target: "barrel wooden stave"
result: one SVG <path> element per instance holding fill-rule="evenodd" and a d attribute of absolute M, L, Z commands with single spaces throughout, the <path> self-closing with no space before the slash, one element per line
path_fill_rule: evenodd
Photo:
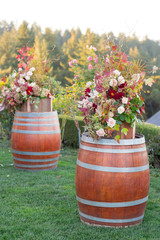
<path fill-rule="evenodd" d="M 88 141 L 83 141 L 83 136 L 82 138 L 81 145 L 78 156 L 76 170 L 76 176 L 75 180 L 77 200 L 81 219 L 84 222 L 91 224 L 120 227 L 135 225 L 142 221 L 148 196 L 149 186 L 149 170 L 147 153 L 145 149 L 145 142 L 133 145 L 133 144 L 122 145 L 102 145 L 94 143 L 90 143 Z M 105 152 L 106 151 L 120 151 L 131 151 L 127 153 L 115 153 Z M 118 207 L 112 207 L 114 203 L 122 205 Z M 109 207 L 102 207 L 104 203 L 109 204 Z M 126 171 L 130 171 L 130 167 L 134 172 L 122 172 L 126 169 Z M 95 170 L 95 168 L 100 167 L 100 170 Z M 88 150 L 88 148 L 94 149 L 94 151 Z M 124 206 L 127 202 L 130 206 Z M 92 220 L 96 218 L 102 221 Z M 87 146 L 87 150 L 82 148 Z M 98 147 L 99 152 L 95 152 Z M 100 152 L 102 148 L 104 152 Z M 102 171 L 104 167 L 106 171 Z M 122 169 L 116 173 L 117 170 Z M 88 216 L 86 219 L 85 215 Z"/>
<path fill-rule="evenodd" d="M 14 159 L 14 163 L 16 168 L 24 170 L 38 171 L 43 170 L 51 170 L 56 168 L 60 151 L 61 140 L 59 123 L 58 118 L 56 110 L 55 112 L 39 113 L 30 113 L 16 112 L 12 129 L 12 136 L 11 138 L 12 152 Z"/>

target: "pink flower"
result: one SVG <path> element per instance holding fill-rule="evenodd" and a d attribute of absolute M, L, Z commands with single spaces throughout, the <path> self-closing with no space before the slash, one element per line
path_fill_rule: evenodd
<path fill-rule="evenodd" d="M 98 63 L 98 56 L 96 55 L 95 59 L 94 57 L 94 62 L 97 63 Z"/>
<path fill-rule="evenodd" d="M 123 106 L 121 106 L 117 109 L 119 114 L 122 114 L 125 110 Z"/>
<path fill-rule="evenodd" d="M 106 57 L 106 58 L 105 62 L 108 63 L 110 62 L 109 58 Z"/>
<path fill-rule="evenodd" d="M 71 68 L 73 66 L 73 62 L 71 61 L 68 63 Z"/>
<path fill-rule="evenodd" d="M 99 137 L 103 137 L 105 134 L 104 129 L 100 128 L 102 129 L 97 130 L 96 133 Z"/>
<path fill-rule="evenodd" d="M 77 59 L 74 59 L 72 60 L 73 64 L 77 64 Z"/>
<path fill-rule="evenodd" d="M 90 56 L 86 58 L 88 59 L 86 60 L 91 61 L 92 59 L 92 57 Z"/>
<path fill-rule="evenodd" d="M 92 69 L 92 64 L 89 64 L 88 67 L 88 69 Z"/>
<path fill-rule="evenodd" d="M 107 125 L 112 128 L 115 126 L 116 122 L 116 120 L 112 118 L 109 118 L 108 122 L 107 120 Z"/>

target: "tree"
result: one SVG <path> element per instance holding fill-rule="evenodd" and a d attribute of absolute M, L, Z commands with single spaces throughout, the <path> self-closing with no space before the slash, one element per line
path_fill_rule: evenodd
<path fill-rule="evenodd" d="M 23 21 L 23 22 L 18 29 L 17 36 L 18 34 L 18 48 L 22 48 L 23 46 L 27 46 L 31 47 L 30 42 L 30 32 L 28 27 L 28 23 L 25 21 Z"/>
<path fill-rule="evenodd" d="M 12 70 L 16 68 L 17 63 L 16 56 L 17 55 L 16 48 L 17 39 L 15 27 L 14 29 L 14 26 L 10 32 L 8 32 L 5 30 L 3 34 L 0 38 L 0 77 L 1 77 L 7 74 L 11 73 Z"/>

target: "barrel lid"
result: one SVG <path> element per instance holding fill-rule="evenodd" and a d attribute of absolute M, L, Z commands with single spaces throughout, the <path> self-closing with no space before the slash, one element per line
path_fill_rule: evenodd
<path fill-rule="evenodd" d="M 57 111 L 49 112 L 24 112 L 16 111 L 15 116 L 26 117 L 42 117 L 53 116 L 57 116 Z"/>
<path fill-rule="evenodd" d="M 97 141 L 92 138 L 93 137 L 88 137 L 88 132 L 87 134 L 86 132 L 82 134 L 81 140 L 84 142 L 95 144 L 104 145 L 118 145 L 116 146 L 123 145 L 137 145 L 145 143 L 145 139 L 143 135 L 139 134 L 136 134 L 135 138 L 133 139 L 120 139 L 119 143 L 114 139 L 108 139 L 104 138 L 97 140 Z"/>

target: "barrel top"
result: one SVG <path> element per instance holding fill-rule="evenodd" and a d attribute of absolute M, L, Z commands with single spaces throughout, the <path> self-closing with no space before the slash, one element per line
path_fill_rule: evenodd
<path fill-rule="evenodd" d="M 57 116 L 57 111 L 56 110 L 52 112 L 24 112 L 16 111 L 15 116 L 24 117 L 42 117 L 53 116 Z"/>
<path fill-rule="evenodd" d="M 114 139 L 103 139 L 97 140 L 97 141 L 92 138 L 93 137 L 88 137 L 88 133 L 83 133 L 81 139 L 84 142 L 95 144 L 104 145 L 118 145 L 116 146 L 123 145 L 137 145 L 145 143 L 145 139 L 143 135 L 140 135 L 138 133 L 134 139 L 120 139 L 119 143 Z"/>

